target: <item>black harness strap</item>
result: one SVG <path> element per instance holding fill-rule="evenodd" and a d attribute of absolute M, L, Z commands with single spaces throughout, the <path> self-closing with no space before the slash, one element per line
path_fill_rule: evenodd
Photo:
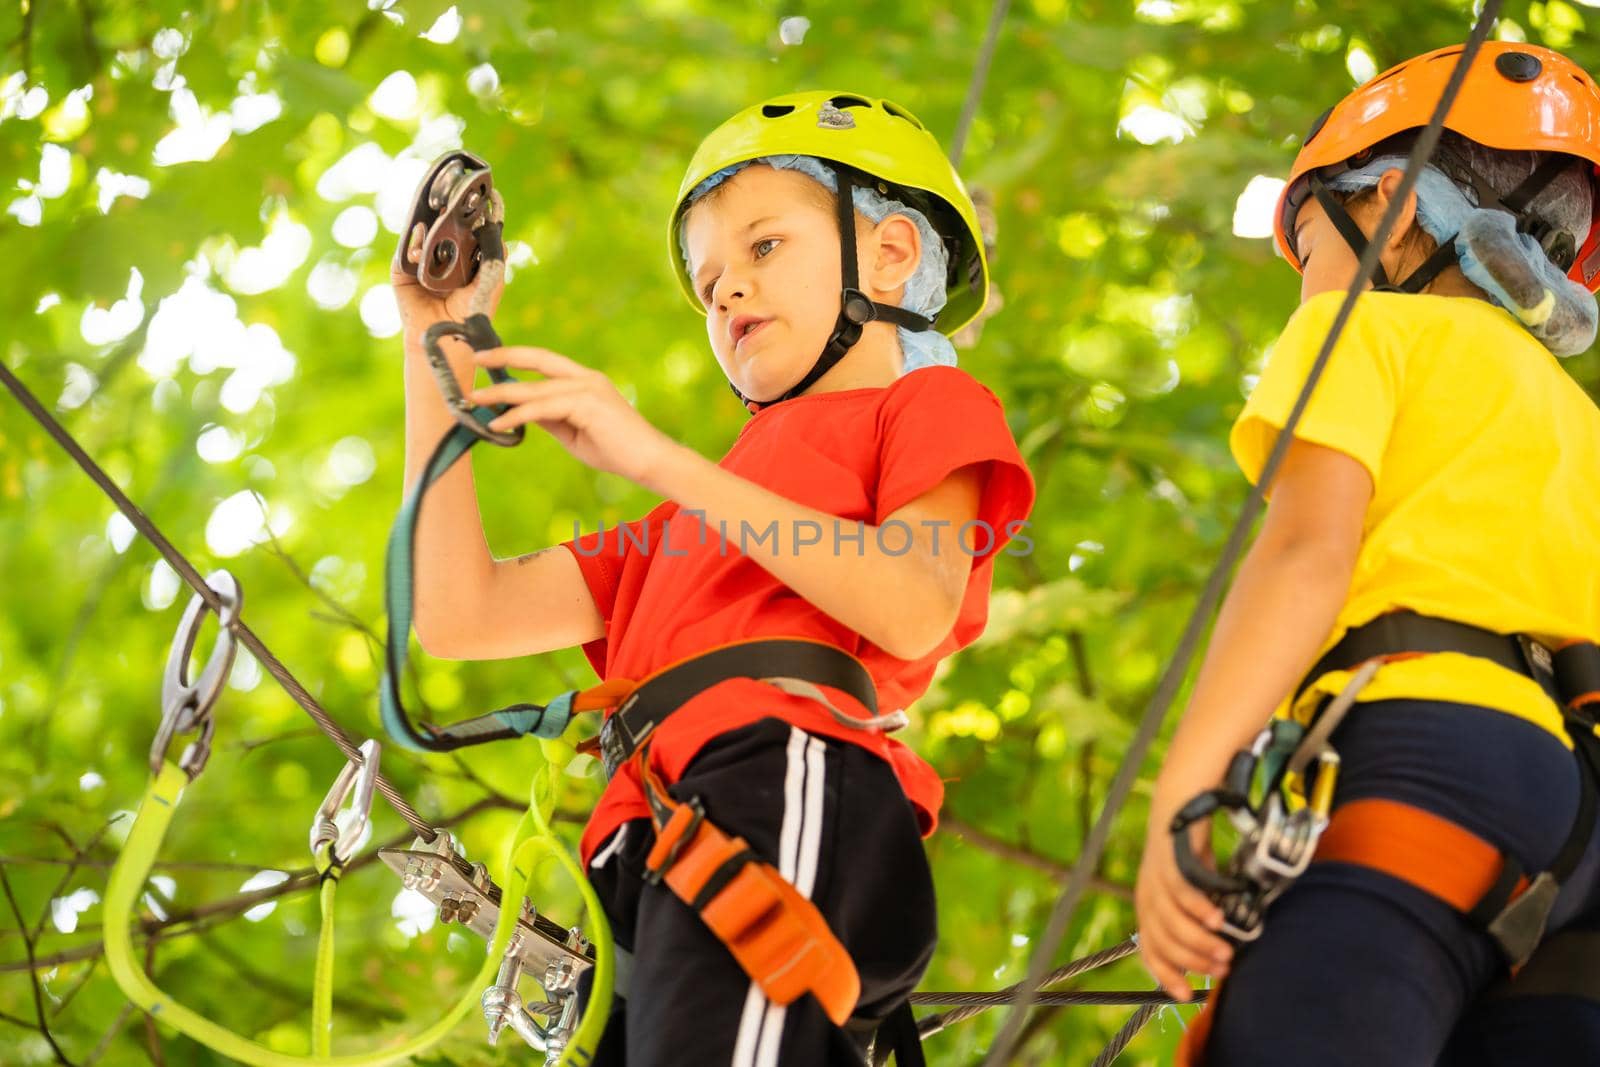
<path fill-rule="evenodd" d="M 1571 157 L 1551 152 L 1513 191 L 1501 197 L 1486 180 L 1464 161 L 1453 160 L 1452 164 L 1469 176 L 1477 194 L 1479 207 L 1503 210 L 1515 217 L 1519 231 L 1533 235 L 1548 256 L 1563 270 L 1570 268 L 1576 249 L 1571 237 L 1529 211 L 1530 202 L 1573 163 Z M 1453 236 L 1439 243 L 1435 251 L 1401 282 L 1391 281 L 1380 261 L 1375 267 L 1372 280 L 1375 291 L 1419 293 L 1441 273 L 1460 260 Z M 1365 253 L 1369 240 L 1319 173 L 1312 172 L 1307 179 L 1310 189 L 1334 226 L 1358 258 Z"/>
<path fill-rule="evenodd" d="M 1577 997 L 1600 1005 L 1600 967 L 1595 964 L 1600 958 L 1600 926 L 1584 927 L 1565 928 L 1546 940 L 1524 968 L 1513 978 L 1504 978 L 1485 994 L 1485 1000 L 1527 996 L 1550 997 Z"/>
<path fill-rule="evenodd" d="M 598 738 L 601 758 L 608 780 L 668 716 L 695 695 L 723 681 L 735 678 L 791 677 L 838 689 L 853 696 L 875 717 L 877 705 L 876 690 L 872 678 L 860 661 L 841 649 L 816 641 L 793 639 L 766 639 L 729 645 L 689 659 L 642 682 L 603 724 Z"/>
<path fill-rule="evenodd" d="M 892 1054 L 896 1067 L 926 1067 L 917 1021 L 908 1000 L 895 1008 L 878 1027 L 874 1047 L 874 1065 L 886 1065 Z"/>

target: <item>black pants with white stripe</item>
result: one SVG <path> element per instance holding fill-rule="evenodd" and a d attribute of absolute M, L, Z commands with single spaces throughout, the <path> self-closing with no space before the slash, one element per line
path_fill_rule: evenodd
<path fill-rule="evenodd" d="M 789 1006 L 772 1005 L 693 911 L 663 886 L 650 886 L 642 880 L 643 863 L 655 836 L 647 819 L 623 825 L 596 854 L 590 872 L 619 944 L 633 954 L 632 972 L 615 1003 L 594 1067 L 721 1067 L 861 1065 L 873 1025 L 912 992 L 928 965 L 937 939 L 934 893 L 914 814 L 888 764 L 856 746 L 805 733 L 777 719 L 766 719 L 718 738 L 699 753 L 670 791 L 680 800 L 699 795 L 715 825 L 745 840 L 818 906 L 855 962 L 863 985 L 856 1020 L 848 1029 L 836 1028 L 809 994 Z"/>

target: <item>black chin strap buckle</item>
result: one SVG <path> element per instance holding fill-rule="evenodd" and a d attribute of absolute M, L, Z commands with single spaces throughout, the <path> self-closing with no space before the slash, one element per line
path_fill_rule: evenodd
<path fill-rule="evenodd" d="M 879 317 L 876 304 L 858 288 L 847 287 L 842 290 L 841 313 L 845 321 L 859 328 L 867 323 L 874 321 Z"/>

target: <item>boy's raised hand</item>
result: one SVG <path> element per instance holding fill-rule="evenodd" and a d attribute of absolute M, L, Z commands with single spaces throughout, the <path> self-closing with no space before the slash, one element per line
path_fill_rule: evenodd
<path fill-rule="evenodd" d="M 399 310 L 405 340 L 418 342 L 429 327 L 441 321 L 461 322 L 467 317 L 473 296 L 486 277 L 481 270 L 471 284 L 440 296 L 423 287 L 414 272 L 403 269 L 397 257 L 391 261 L 391 284 Z M 504 292 L 504 275 L 489 296 L 489 313 L 492 318 Z"/>
<path fill-rule="evenodd" d="M 552 351 L 534 347 L 508 346 L 474 353 L 476 365 L 538 372 L 544 379 L 500 383 L 473 390 L 467 398 L 479 405 L 509 405 L 509 409 L 488 423 L 493 430 L 504 431 L 533 422 L 550 434 L 572 455 L 594 469 L 614 473 L 652 490 L 649 475 L 676 444 L 639 414 L 605 374 Z"/>

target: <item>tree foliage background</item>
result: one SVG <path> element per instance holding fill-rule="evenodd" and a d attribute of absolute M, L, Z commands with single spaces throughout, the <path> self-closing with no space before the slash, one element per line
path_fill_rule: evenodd
<path fill-rule="evenodd" d="M 386 267 L 411 188 L 428 159 L 460 144 L 490 159 L 507 203 L 514 274 L 496 324 L 508 340 L 551 347 L 607 370 L 657 425 L 716 457 L 743 420 L 669 274 L 662 231 L 683 166 L 699 138 L 739 106 L 799 87 L 849 88 L 898 100 L 949 143 L 991 10 L 986 0 L 932 6 L 866 0 L 732 5 L 690 0 L 572 5 L 528 2 L 23 0 L 0 15 L 0 254 L 3 357 L 203 571 L 226 565 L 242 582 L 247 620 L 352 735 L 375 735 L 383 543 L 401 491 L 401 354 Z M 1224 440 L 1265 348 L 1296 302 L 1297 278 L 1250 229 L 1266 217 L 1251 180 L 1282 174 L 1311 119 L 1357 83 L 1409 55 L 1464 39 L 1473 11 L 1465 1 L 1015 0 L 962 162 L 996 209 L 999 307 L 962 363 L 1000 395 L 1040 486 L 1032 555 L 1000 562 L 989 633 L 948 667 L 916 710 L 912 741 L 950 781 L 944 828 L 929 843 L 941 895 L 942 940 L 926 989 L 990 989 L 1016 980 L 1244 490 Z M 0 398 L 0 776 L 0 1062 L 213 1063 L 221 1058 L 131 1011 L 99 960 L 100 895 L 146 778 L 162 665 L 188 590 L 9 397 Z M 285 1051 L 305 1051 L 316 909 L 301 880 L 310 817 L 343 760 L 246 653 L 219 704 L 216 753 L 179 815 L 147 898 L 150 970 L 180 1001 Z M 434 1017 L 481 960 L 481 943 L 410 909 L 397 881 L 375 864 L 347 877 L 340 904 L 336 1046 L 350 1052 Z M 583 468 L 533 435 L 520 449 L 475 451 L 485 521 L 496 552 L 515 555 L 644 512 L 653 502 L 631 485 Z M 383 768 L 428 817 L 458 829 L 472 859 L 495 860 L 541 754 L 530 742 L 429 759 L 386 750 Z M 588 665 L 575 650 L 526 662 L 421 664 L 420 699 L 443 720 L 588 682 Z M 1145 815 L 1142 789 L 1128 806 L 1062 958 L 1114 944 L 1133 928 L 1129 896 Z M 1600 3 L 1509 3 L 1496 35 L 1548 44 L 1600 67 Z M 1087 1063 L 1125 1018 L 1123 1009 L 1037 1012 L 1019 1063 Z M 465 1065 L 535 1060 L 512 1040 L 491 1051 L 470 1019 L 429 1061 Z M 996 1012 L 930 1040 L 933 1064 L 975 1063 L 1000 1019 Z M 572 837 L 600 782 L 581 759 L 560 779 L 559 808 Z M 1181 1028 L 1171 1012 L 1134 1043 L 1125 1063 L 1165 1061 Z M 576 896 L 547 868 L 538 880 L 541 906 L 576 922 Z M 1147 989 L 1150 980 L 1131 960 L 1085 982 L 1091 988 Z M 379 803 L 375 842 L 404 836 L 404 824 Z M 1591 388 L 1600 369 L 1592 353 L 1567 364 Z"/>

